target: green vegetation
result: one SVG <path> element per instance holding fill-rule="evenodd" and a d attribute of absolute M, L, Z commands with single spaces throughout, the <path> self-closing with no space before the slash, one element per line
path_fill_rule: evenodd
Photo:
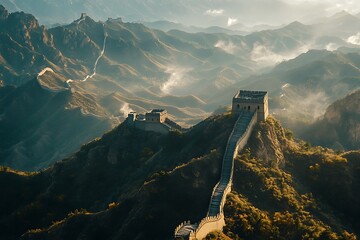
<path fill-rule="evenodd" d="M 204 239 L 209 240 L 228 240 L 232 239 L 226 236 L 226 235 L 221 232 L 211 232 L 213 233 L 209 233 L 207 237 Z"/>
<path fill-rule="evenodd" d="M 227 113 L 209 118 L 185 133 L 174 132 L 166 136 L 150 132 L 145 132 L 122 125 L 107 134 L 102 138 L 85 145 L 78 153 L 49 169 L 35 174 L 18 173 L 6 168 L 0 171 L 0 186 L 6 194 L 0 199 L 0 239 L 24 239 L 38 240 L 86 238 L 90 240 L 115 238 L 122 239 L 170 239 L 176 226 L 184 220 L 199 221 L 206 213 L 211 192 L 218 179 L 221 167 L 222 157 L 234 120 Z M 312 147 L 306 142 L 294 140 L 291 132 L 284 130 L 276 120 L 269 118 L 266 122 L 258 124 L 254 130 L 247 147 L 236 160 L 232 193 L 228 197 L 225 207 L 225 220 L 227 224 L 223 233 L 212 233 L 207 236 L 208 240 L 247 239 L 356 239 L 359 233 L 359 186 L 360 152 L 356 151 L 341 153 L 322 147 Z"/>
<path fill-rule="evenodd" d="M 356 189 L 360 188 L 360 174 L 355 169 L 360 169 L 359 152 L 353 152 L 342 154 L 336 153 L 332 150 L 320 147 L 311 147 L 305 142 L 294 142 L 292 135 L 288 131 L 284 131 L 276 121 L 270 118 L 267 122 L 259 125 L 252 136 L 249 146 L 258 146 L 246 150 L 235 160 L 235 173 L 233 191 L 228 198 L 225 206 L 226 226 L 223 232 L 232 239 L 356 239 L 355 231 L 359 225 L 357 217 L 360 213 L 359 208 L 359 197 Z M 267 154 L 266 157 L 272 157 L 271 161 L 264 159 L 262 152 L 262 143 L 267 142 L 270 137 L 273 144 L 267 145 L 271 150 L 267 153 L 283 153 L 281 154 Z M 276 146 L 275 142 L 280 142 L 278 149 L 274 149 Z M 284 163 L 276 158 L 284 157 Z"/>
<path fill-rule="evenodd" d="M 141 131 L 123 124 L 106 134 L 100 140 L 95 140 L 84 146 L 76 154 L 46 170 L 32 174 L 17 172 L 5 167 L 0 172 L 0 186 L 5 194 L 0 200 L 0 239 L 15 239 L 29 230 L 27 237 L 37 239 L 48 231 L 55 234 L 60 229 L 65 229 L 62 238 L 67 239 L 72 234 L 79 234 L 76 230 L 71 231 L 67 228 L 78 229 L 85 225 L 94 224 L 101 217 L 108 218 L 120 225 L 116 227 L 108 224 L 110 220 L 104 220 L 104 224 L 93 230 L 97 232 L 106 231 L 111 235 L 120 230 L 126 240 L 132 232 L 143 232 L 144 236 L 154 236 L 171 235 L 176 225 L 189 216 L 198 221 L 203 216 L 207 209 L 207 202 L 213 187 L 217 182 L 223 152 L 234 121 L 229 115 L 225 114 L 209 118 L 186 133 L 172 132 L 168 135 L 162 135 L 157 133 Z M 187 211 L 188 207 L 185 203 L 193 201 L 195 195 L 198 202 L 192 205 L 193 213 L 189 215 Z M 76 208 L 97 214 L 86 213 L 69 217 L 69 213 L 76 212 Z M 164 215 L 161 220 L 155 218 L 161 211 Z M 168 217 L 165 213 L 173 211 Z M 123 221 L 127 222 L 122 228 Z M 170 223 L 167 228 L 162 227 Z M 205 172 L 204 169 L 213 169 Z"/>

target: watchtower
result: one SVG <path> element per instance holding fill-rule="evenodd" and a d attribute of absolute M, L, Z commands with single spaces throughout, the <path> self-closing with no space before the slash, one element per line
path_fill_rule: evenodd
<path fill-rule="evenodd" d="M 255 91 L 239 90 L 233 98 L 232 105 L 232 114 L 237 115 L 241 113 L 239 112 L 246 111 L 257 111 L 258 121 L 265 121 L 268 115 L 268 93 L 265 91 Z"/>
<path fill-rule="evenodd" d="M 137 117 L 137 113 L 135 112 L 131 112 L 127 114 L 129 115 L 128 116 L 127 120 L 131 122 L 132 122 L 136 121 Z"/>
<path fill-rule="evenodd" d="M 145 114 L 146 121 L 149 122 L 157 122 L 164 123 L 167 117 L 167 111 L 164 109 L 153 109 L 152 111 Z"/>

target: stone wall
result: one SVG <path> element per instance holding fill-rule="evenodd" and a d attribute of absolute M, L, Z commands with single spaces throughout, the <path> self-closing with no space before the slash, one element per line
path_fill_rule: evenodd
<path fill-rule="evenodd" d="M 191 233 L 189 239 L 192 240 L 197 240 L 202 239 L 206 237 L 208 233 L 222 229 L 225 225 L 224 214 L 219 214 L 219 215 L 212 217 L 206 217 L 200 222 L 199 226 L 196 231 Z"/>
<path fill-rule="evenodd" d="M 220 205 L 220 213 L 215 216 L 209 216 L 210 208 L 209 204 L 209 211 L 206 217 L 203 219 L 201 221 L 195 230 L 190 232 L 188 239 L 192 240 L 201 239 L 205 238 L 207 234 L 213 231 L 222 230 L 225 225 L 224 215 L 223 210 L 226 200 L 227 194 L 231 192 L 231 188 L 234 166 L 234 160 L 237 156 L 238 152 L 245 147 L 250 136 L 253 128 L 257 122 L 258 118 L 256 110 L 252 116 L 250 121 L 247 125 L 246 129 L 236 142 L 236 146 L 232 154 L 232 161 L 230 177 L 227 183 L 226 187 L 223 192 Z M 239 134 L 236 129 L 241 122 L 242 118 L 241 113 L 237 121 L 234 126 L 233 130 L 229 138 L 227 146 L 225 152 L 226 153 L 230 147 L 231 142 L 233 137 Z M 177 234 L 179 230 L 187 225 L 191 225 L 189 221 L 181 224 L 175 230 L 175 238 L 177 238 Z M 220 180 L 214 188 L 213 190 L 212 197 L 213 198 L 215 191 L 222 180 L 224 176 L 221 176 Z M 224 154 L 223 166 L 224 166 L 226 159 Z M 224 171 L 221 172 L 224 174 Z M 245 113 L 248 114 L 248 112 Z"/>
<path fill-rule="evenodd" d="M 255 112 L 250 122 L 247 127 L 247 129 L 243 135 L 238 139 L 236 150 L 235 149 L 233 159 L 235 159 L 240 151 L 244 148 L 248 141 L 251 135 L 253 127 L 254 127 L 257 122 L 258 116 L 257 117 L 257 112 Z M 232 182 L 234 166 L 234 160 L 232 163 L 232 164 L 231 182 Z"/>

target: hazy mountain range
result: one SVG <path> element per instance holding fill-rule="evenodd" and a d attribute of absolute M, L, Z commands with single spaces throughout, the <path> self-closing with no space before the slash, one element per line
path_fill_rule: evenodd
<path fill-rule="evenodd" d="M 244 81 L 243 88 L 264 88 L 269 90 L 272 94 L 271 109 L 272 113 L 282 120 L 285 124 L 297 132 L 301 132 L 304 124 L 312 122 L 323 115 L 327 107 L 333 102 L 340 98 L 344 97 L 350 92 L 360 87 L 360 73 L 359 69 L 360 65 L 360 56 L 357 49 L 353 49 L 349 52 L 346 50 L 339 49 L 338 51 L 332 52 L 325 50 L 312 50 L 292 60 L 279 64 L 269 73 L 252 78 L 251 81 Z"/>
<path fill-rule="evenodd" d="M 317 121 L 309 126 L 307 131 L 302 132 L 302 137 L 316 145 L 320 145 L 339 150 L 350 149 L 359 149 L 360 144 L 359 129 L 360 129 L 359 120 L 360 108 L 359 110 L 360 91 L 357 90 L 330 105 L 326 110 L 325 114 Z"/>
<path fill-rule="evenodd" d="M 43 168 L 54 162 L 67 156 L 78 149 L 81 143 L 87 142 L 104 133 L 120 122 L 115 119 L 110 119 L 104 116 L 105 112 L 98 112 L 103 110 L 91 95 L 84 95 L 78 92 L 74 93 L 70 91 L 53 92 L 43 88 L 36 78 L 19 87 L 8 86 L 0 88 L 0 132 L 1 136 L 9 136 L 1 138 L 0 143 L 0 154 L 1 164 L 13 167 L 17 169 L 35 170 L 39 168 Z M 53 80 L 49 73 L 41 77 Z"/>
<path fill-rule="evenodd" d="M 188 33 L 177 30 L 163 31 L 150 29 L 139 23 L 126 23 L 119 19 L 110 19 L 105 22 L 96 22 L 85 14 L 71 24 L 48 29 L 40 25 L 32 15 L 21 13 L 9 13 L 2 6 L 0 12 L 1 44 L 1 68 L 0 77 L 3 87 L 4 96 L 0 100 L 3 107 L 0 110 L 3 132 L 10 131 L 6 123 L 13 117 L 9 114 L 12 104 L 22 108 L 20 103 L 27 95 L 31 100 L 28 104 L 25 115 L 17 115 L 11 124 L 17 123 L 20 128 L 28 128 L 23 116 L 32 116 L 37 123 L 38 134 L 34 135 L 33 131 L 23 132 L 19 135 L 13 134 L 14 139 L 1 147 L 2 163 L 21 169 L 31 169 L 45 166 L 64 157 L 87 141 L 100 135 L 122 121 L 128 112 L 132 110 L 142 112 L 155 108 L 166 108 L 175 120 L 184 126 L 189 126 L 203 119 L 220 106 L 228 105 L 235 90 L 241 87 L 270 90 L 272 109 L 289 126 L 299 126 L 297 122 L 311 122 L 314 116 L 320 116 L 330 103 L 346 95 L 348 90 L 357 88 L 358 66 L 357 34 L 353 26 L 359 19 L 349 14 L 341 13 L 318 25 L 306 25 L 295 22 L 279 29 L 261 31 L 244 36 L 221 33 Z M 72 143 L 67 142 L 68 135 L 63 135 L 49 147 L 41 144 L 40 138 L 49 126 L 61 124 L 57 121 L 49 120 L 49 114 L 40 114 L 43 109 L 55 110 L 62 114 L 67 111 L 83 127 L 73 132 L 74 124 L 62 125 L 63 131 L 82 137 L 75 137 Z M 92 119 L 95 129 L 79 135 L 78 131 L 85 131 L 86 119 Z M 332 46 L 341 47 L 337 52 L 325 51 L 307 51 L 312 48 L 332 50 Z M 55 96 L 60 99 L 61 104 L 51 105 L 46 103 Z M 33 99 L 33 91 L 39 91 L 41 100 Z M 295 59 L 281 64 L 271 71 L 274 65 L 291 58 Z M 38 146 L 24 142 L 25 138 L 35 142 L 39 142 Z M 282 86 L 286 86 L 286 95 L 291 97 L 285 99 Z M 284 114 L 284 107 L 289 112 Z M 307 99 L 302 102 L 296 99 Z M 325 31 L 319 32 L 319 27 Z M 332 24 L 336 20 L 338 25 Z M 264 75 L 258 73 L 269 72 Z"/>
<path fill-rule="evenodd" d="M 236 120 L 228 110 L 233 95 L 240 89 L 269 91 L 270 116 L 267 120 L 256 124 L 249 141 L 234 160 L 232 191 L 227 197 L 224 209 L 226 225 L 222 232 L 212 232 L 205 238 L 212 240 L 243 239 L 257 240 L 278 239 L 314 239 L 353 240 L 359 238 L 360 137 L 360 16 L 344 11 L 332 14 L 338 7 L 352 6 L 352 13 L 359 11 L 355 2 L 269 0 L 248 1 L 192 1 L 84 0 L 49 1 L 0 0 L 11 12 L 0 4 L 0 187 L 3 193 L 0 199 L 0 240 L 38 239 L 173 239 L 174 229 L 183 221 L 199 222 L 206 213 L 213 188 L 220 176 L 224 153 Z M 130 111 L 145 112 L 155 108 L 166 108 L 171 119 L 187 129 L 183 132 L 172 131 L 165 135 L 133 128 L 123 121 Z M 335 10 L 329 8 L 337 2 Z M 292 21 L 301 18 L 305 21 Z"/>

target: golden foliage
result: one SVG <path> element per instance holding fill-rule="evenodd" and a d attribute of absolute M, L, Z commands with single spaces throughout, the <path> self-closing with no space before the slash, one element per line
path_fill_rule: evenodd
<path fill-rule="evenodd" d="M 318 183 L 326 180 L 330 185 L 337 181 L 348 181 L 346 176 L 348 165 L 347 157 L 327 148 L 319 147 L 312 147 L 306 142 L 295 142 L 291 133 L 286 131 L 272 118 L 259 125 L 256 133 L 257 139 L 262 139 L 271 137 L 273 141 L 282 142 L 280 150 L 286 158 L 284 167 L 267 163 L 257 158 L 255 150 L 250 148 L 244 150 L 242 154 L 235 161 L 234 190 L 228 197 L 225 207 L 226 225 L 223 232 L 232 239 L 254 239 L 258 240 L 265 239 L 331 239 L 335 240 L 346 239 L 356 239 L 355 235 L 348 232 L 339 224 L 334 227 L 334 217 L 322 209 L 324 207 L 321 201 L 313 196 L 311 189 L 304 186 L 299 176 L 303 177 L 313 183 Z M 270 136 L 268 132 L 277 133 Z M 328 176 L 338 176 L 332 179 Z"/>

